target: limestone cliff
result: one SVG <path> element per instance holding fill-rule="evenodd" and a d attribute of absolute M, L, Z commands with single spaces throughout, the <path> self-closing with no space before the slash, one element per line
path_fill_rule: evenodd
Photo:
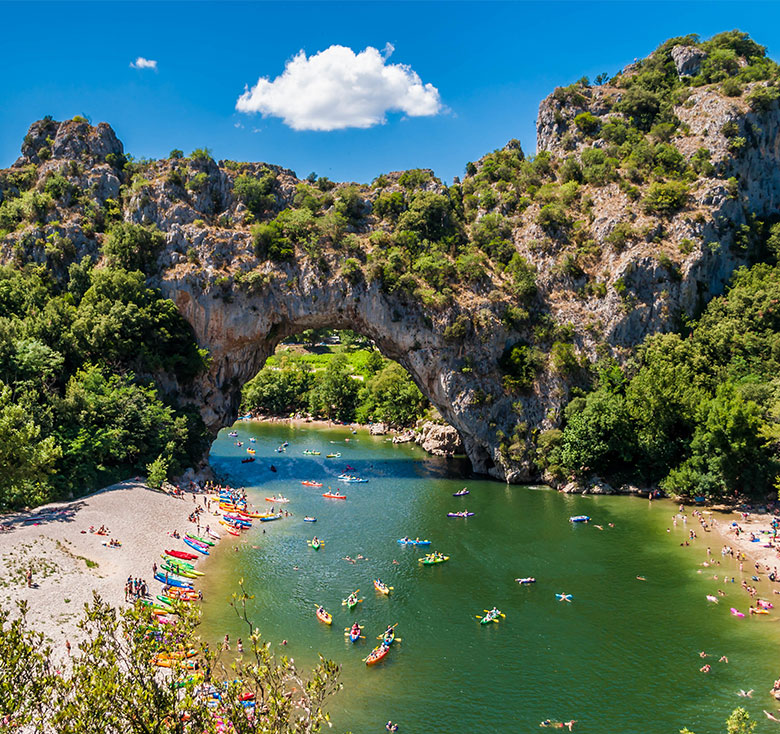
<path fill-rule="evenodd" d="M 633 75 L 642 73 L 641 63 L 601 86 L 573 85 L 543 100 L 538 114 L 538 156 L 527 160 L 515 142 L 471 165 L 464 180 L 447 188 L 427 170 L 381 175 L 370 186 L 299 180 L 292 171 L 268 164 L 214 161 L 206 151 L 157 161 L 129 161 L 111 127 L 82 120 L 34 122 L 25 138 L 20 159 L 0 175 L 0 256 L 4 262 L 44 262 L 57 277 L 64 277 L 69 263 L 88 255 L 100 259 L 107 232 L 120 221 L 158 228 L 165 240 L 148 280 L 174 301 L 211 357 L 209 370 L 185 385 L 166 373 L 154 376 L 165 391 L 197 406 L 212 433 L 236 418 L 241 390 L 283 338 L 313 327 L 351 328 L 372 337 L 385 355 L 400 362 L 460 437 L 476 471 L 514 482 L 536 477 L 533 444 L 538 431 L 557 426 L 572 385 L 585 381 L 591 364 L 606 354 L 623 361 L 648 333 L 673 329 L 723 289 L 734 269 L 754 255 L 753 223 L 776 216 L 780 207 L 780 111 L 775 97 L 753 105 L 757 91 L 773 88 L 765 76 L 742 84 L 739 95 L 727 96 L 719 82 L 680 87 L 653 113 L 670 121 L 643 126 L 626 109 Z M 697 74 L 708 52 L 687 41 L 663 49 L 661 61 L 681 79 Z M 755 66 L 751 56 L 739 59 L 736 69 Z"/>

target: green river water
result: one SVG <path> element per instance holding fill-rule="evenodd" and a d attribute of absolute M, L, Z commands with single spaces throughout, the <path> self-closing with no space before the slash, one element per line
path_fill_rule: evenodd
<path fill-rule="evenodd" d="M 264 497 L 283 492 L 294 516 L 274 523 L 258 523 L 240 538 L 227 538 L 201 568 L 207 572 L 202 633 L 216 644 L 228 632 L 233 640 L 246 632 L 227 602 L 241 577 L 254 597 L 249 610 L 264 636 L 303 667 L 316 663 L 318 653 L 341 663 L 344 688 L 330 702 L 335 732 L 382 732 L 388 718 L 398 723 L 400 732 L 537 732 L 542 719 L 577 720 L 574 732 L 675 734 L 685 725 L 698 734 L 725 732 L 725 718 L 738 705 L 744 705 L 758 721 L 757 732 L 774 731 L 779 725 L 766 720 L 761 709 L 778 710 L 767 691 L 780 672 L 778 615 L 739 619 L 729 614 L 731 605 L 747 611 L 748 601 L 733 559 L 716 568 L 702 568 L 708 543 L 719 560 L 721 543 L 689 519 L 701 537 L 691 547 L 680 547 L 686 531 L 681 523 L 668 534 L 675 508 L 669 503 L 624 497 L 566 496 L 544 488 L 514 486 L 462 476 L 463 463 L 431 458 L 413 444 L 395 445 L 365 432 L 240 422 L 236 426 L 243 448 L 223 430 L 211 449 L 211 464 L 235 486 L 247 487 L 250 502 L 265 510 Z M 386 625 L 397 623 L 401 640 L 378 665 L 368 668 L 362 661 Z M 429 539 L 452 560 L 430 568 L 417 563 L 422 551 L 395 542 L 404 535 Z M 495 605 L 507 615 L 500 623 L 481 626 L 474 616 Z M 335 479 L 348 463 L 369 483 L 344 485 Z M 368 639 L 351 645 L 342 630 L 358 619 Z M 350 614 L 340 601 L 357 588 L 365 601 Z M 319 623 L 314 614 L 318 602 L 335 616 L 331 628 Z M 395 589 L 388 598 L 375 593 L 371 580 L 378 576 Z M 322 499 L 326 487 L 340 487 L 347 501 Z M 446 512 L 465 508 L 477 514 L 468 520 L 447 518 Z M 717 606 L 704 599 L 720 587 L 728 593 Z M 316 533 L 326 544 L 315 552 L 305 542 Z M 570 515 L 590 514 L 590 525 L 572 525 Z M 257 450 L 255 464 L 240 464 L 251 446 Z M 536 584 L 520 587 L 515 577 L 535 576 Z M 757 690 L 751 700 L 736 696 L 739 688 Z M 322 489 L 300 485 L 305 478 L 324 482 Z M 572 603 L 556 601 L 555 593 L 573 594 Z M 451 496 L 465 484 L 471 492 L 466 498 Z M 727 571 L 737 583 L 713 580 Z M 303 456 L 303 449 L 321 450 L 322 456 Z M 704 661 L 713 665 L 710 674 L 698 672 Z M 291 442 L 284 454 L 274 450 L 284 441 Z M 317 524 L 303 523 L 304 515 L 317 516 Z M 343 556 L 367 557 L 351 565 Z M 325 459 L 329 451 L 342 452 L 339 459 Z"/>

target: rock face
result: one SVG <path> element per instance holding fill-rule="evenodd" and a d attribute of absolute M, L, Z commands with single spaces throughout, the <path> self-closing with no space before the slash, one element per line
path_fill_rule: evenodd
<path fill-rule="evenodd" d="M 359 219 L 317 252 L 297 243 L 291 260 L 274 262 L 257 254 L 249 227 L 255 218 L 233 188 L 239 175 L 260 180 L 271 176 L 264 221 L 296 203 L 304 184 L 289 170 L 268 164 L 216 162 L 205 154 L 124 167 L 123 147 L 108 125 L 46 120 L 34 123 L 24 141 L 21 158 L 7 171 L 0 171 L 0 200 L 19 195 L 23 176 L 32 176 L 39 191 L 51 174 L 63 175 L 84 193 L 80 200 L 64 200 L 0 238 L 0 261 L 51 263 L 50 239 L 56 235 L 69 241 L 71 262 L 88 254 L 96 258 L 112 218 L 159 228 L 166 241 L 149 282 L 175 303 L 210 356 L 209 370 L 185 385 L 166 373 L 153 375 L 164 392 L 197 407 L 212 433 L 236 419 L 242 386 L 255 375 L 282 339 L 308 329 L 325 327 L 357 330 L 374 340 L 385 356 L 400 362 L 450 427 L 429 426 L 422 442 L 443 452 L 465 451 L 476 470 L 514 483 L 538 477 L 533 442 L 538 432 L 558 427 L 573 379 L 556 360 L 553 347 L 562 332 L 577 364 L 587 365 L 606 353 L 623 363 L 646 335 L 673 329 L 723 289 L 735 268 L 749 261 L 750 253 L 739 233 L 755 218 L 775 216 L 780 209 L 780 112 L 776 103 L 756 113 L 744 99 L 723 97 L 715 84 L 691 89 L 688 98 L 673 110 L 683 123 L 671 139 L 687 162 L 706 148 L 712 170 L 691 182 L 684 208 L 662 216 L 648 215 L 624 180 L 583 187 L 579 195 L 588 199 L 588 233 L 578 244 L 576 268 L 566 261 L 574 247 L 565 237 L 552 238 L 539 221 L 544 198 L 530 199 L 509 218 L 509 245 L 535 268 L 536 295 L 510 318 L 509 275 L 489 263 L 485 275 L 457 284 L 449 300 L 437 300 L 435 289 L 389 288 L 370 270 L 372 254 L 384 247 L 391 226 L 373 214 L 377 187 L 357 187 Z M 556 164 L 604 142 L 589 138 L 575 119 L 586 111 L 606 122 L 625 90 L 617 86 L 585 87 L 567 101 L 556 93 L 541 102 L 537 124 L 539 152 L 549 153 Z M 547 349 L 532 384 L 517 388 L 508 383 L 500 361 L 511 346 L 535 340 Z M 687 47 L 676 47 L 673 58 L 680 75 L 693 74 L 702 55 Z M 502 210 L 499 188 L 490 205 L 484 204 L 462 229 Z M 448 188 L 423 171 L 421 188 L 431 196 L 448 194 Z M 383 176 L 386 191 L 402 191 L 402 173 Z M 615 232 L 630 224 L 633 234 L 615 245 Z M 68 258 L 50 268 L 66 274 Z M 333 197 L 320 213 L 333 213 Z"/>
<path fill-rule="evenodd" d="M 420 428 L 416 440 L 425 451 L 434 455 L 444 456 L 464 453 L 464 446 L 458 431 L 450 425 L 443 425 L 430 422 L 426 422 Z"/>
<path fill-rule="evenodd" d="M 680 78 L 687 76 L 692 77 L 698 74 L 701 66 L 701 62 L 707 57 L 707 53 L 700 49 L 690 46 L 680 45 L 674 47 L 671 52 L 677 72 Z"/>

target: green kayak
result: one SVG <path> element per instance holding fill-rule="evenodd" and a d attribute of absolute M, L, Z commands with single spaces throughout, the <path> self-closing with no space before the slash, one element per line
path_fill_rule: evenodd
<path fill-rule="evenodd" d="M 182 568 L 177 566 L 173 566 L 169 564 L 164 564 L 161 566 L 162 570 L 170 572 L 184 577 L 191 578 L 197 578 L 196 573 L 188 569 Z"/>
<path fill-rule="evenodd" d="M 211 540 L 204 538 L 188 532 L 185 535 L 196 540 L 209 546 L 214 546 L 215 542 Z"/>
<path fill-rule="evenodd" d="M 195 570 L 194 564 L 181 560 L 172 556 L 166 555 L 162 555 L 163 561 L 171 564 L 180 566 L 183 568 L 187 568 L 191 570 Z"/>
<path fill-rule="evenodd" d="M 422 558 L 418 559 L 422 564 L 427 565 L 431 565 L 435 564 L 442 563 L 449 560 L 449 556 L 427 556 Z"/>

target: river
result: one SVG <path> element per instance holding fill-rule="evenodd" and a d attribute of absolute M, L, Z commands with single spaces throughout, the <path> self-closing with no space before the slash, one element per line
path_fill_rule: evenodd
<path fill-rule="evenodd" d="M 254 597 L 249 610 L 264 636 L 302 667 L 316 663 L 318 653 L 341 663 L 344 688 L 330 702 L 335 732 L 381 732 L 388 718 L 398 723 L 400 732 L 483 732 L 538 731 L 541 720 L 577 720 L 574 732 L 668 734 L 686 726 L 698 734 L 725 732 L 725 719 L 735 706 L 744 705 L 759 722 L 757 732 L 774 730 L 761 711 L 778 709 L 766 693 L 780 672 L 778 615 L 739 619 L 729 614 L 731 605 L 748 611 L 736 563 L 729 558 L 716 568 L 701 568 L 710 541 L 714 558 L 720 560 L 720 543 L 689 518 L 701 538 L 685 547 L 685 526 L 672 527 L 672 503 L 635 498 L 562 495 L 545 488 L 515 486 L 463 477 L 464 464 L 430 457 L 413 444 L 395 445 L 362 431 L 241 422 L 235 425 L 242 448 L 223 430 L 211 449 L 211 464 L 234 485 L 247 487 L 250 503 L 265 508 L 264 497 L 284 493 L 294 517 L 271 523 L 260 523 L 207 560 L 202 634 L 216 644 L 227 631 L 233 640 L 246 632 L 227 602 L 241 577 Z M 400 640 L 381 663 L 369 668 L 362 661 L 386 625 L 396 623 Z M 436 566 L 422 566 L 420 550 L 395 542 L 405 536 L 427 538 L 451 560 Z M 480 625 L 475 617 L 495 605 L 507 615 L 499 624 Z M 355 619 L 365 626 L 366 639 L 352 645 L 342 633 Z M 343 485 L 336 477 L 348 463 L 369 483 Z M 357 588 L 364 600 L 351 614 L 340 601 Z M 395 588 L 388 598 L 375 593 L 371 580 L 378 576 Z M 313 613 L 319 603 L 335 616 L 331 628 L 320 623 Z M 320 495 L 329 487 L 340 487 L 348 500 L 326 500 Z M 464 508 L 477 513 L 469 519 L 448 518 L 445 513 Z M 574 525 L 568 518 L 581 513 L 594 518 L 589 525 Z M 326 543 L 315 552 L 305 542 L 315 534 Z M 727 593 L 716 606 L 705 599 L 719 588 Z M 256 448 L 256 462 L 242 465 L 248 447 Z M 300 485 L 304 478 L 324 482 L 322 489 Z M 536 577 L 537 583 L 520 587 L 515 577 Z M 738 698 L 738 689 L 756 689 L 753 699 Z M 451 496 L 465 485 L 471 492 L 466 498 Z M 572 602 L 558 601 L 555 593 L 572 594 Z M 321 450 L 321 456 L 303 456 L 304 449 Z M 304 515 L 317 516 L 317 524 L 303 523 Z M 275 450 L 285 440 L 291 444 L 283 454 Z M 709 674 L 698 672 L 706 661 L 713 667 Z M 327 452 L 341 452 L 341 458 L 325 459 Z M 364 555 L 355 565 L 342 558 Z"/>

